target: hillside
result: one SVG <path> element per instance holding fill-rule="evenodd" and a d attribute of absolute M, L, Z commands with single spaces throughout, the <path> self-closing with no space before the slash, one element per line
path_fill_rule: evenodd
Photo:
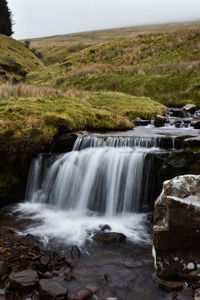
<path fill-rule="evenodd" d="M 67 56 L 82 49 L 98 44 L 123 38 L 132 38 L 142 34 L 166 33 L 183 31 L 194 30 L 200 30 L 200 22 L 189 22 L 187 23 L 164 24 L 156 25 L 152 25 L 140 26 L 121 28 L 102 30 L 71 34 L 62 35 L 46 37 L 42 38 L 30 39 L 31 47 L 35 48 L 41 51 L 44 57 L 44 62 L 48 65 L 53 63 L 60 62 Z"/>
<path fill-rule="evenodd" d="M 153 32 L 151 26 L 151 33 L 145 34 L 144 33 L 132 38 L 122 38 L 88 46 L 84 49 L 69 52 L 69 50 L 63 49 L 56 62 L 51 64 L 43 70 L 29 74 L 28 79 L 28 83 L 46 84 L 66 90 L 70 88 L 92 91 L 113 91 L 125 93 L 140 97 L 141 96 L 150 97 L 166 105 L 176 105 L 180 106 L 185 103 L 192 102 L 199 105 L 200 101 L 200 91 L 199 87 L 200 73 L 200 31 L 196 28 L 200 27 L 200 23 L 192 24 L 172 27 L 170 32 Z M 44 60 L 50 58 L 44 54 Z M 44 45 L 45 40 L 41 40 L 41 44 Z M 101 37 L 106 33 L 102 32 Z M 47 38 L 48 42 L 52 38 Z M 60 40 L 61 36 L 56 38 Z M 51 50 L 54 51 L 53 45 Z"/>
<path fill-rule="evenodd" d="M 4 35 L 0 34 L 0 83 L 3 82 L 8 81 L 8 79 L 12 79 L 15 78 L 15 81 L 20 80 L 20 79 L 25 77 L 26 74 L 39 68 L 43 67 L 43 63 L 23 44 L 22 43 Z"/>

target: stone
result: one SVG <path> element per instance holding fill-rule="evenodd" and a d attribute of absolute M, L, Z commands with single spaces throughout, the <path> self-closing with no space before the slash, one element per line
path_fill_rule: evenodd
<path fill-rule="evenodd" d="M 72 246 L 71 251 L 71 257 L 72 259 L 76 259 L 76 260 L 80 258 L 81 253 L 79 248 L 77 247 L 79 246 L 74 245 L 76 246 Z"/>
<path fill-rule="evenodd" d="M 41 300 L 45 300 L 62 299 L 67 299 L 68 290 L 58 281 L 53 279 L 41 279 L 39 282 L 39 295 Z"/>
<path fill-rule="evenodd" d="M 199 121 L 195 121 L 193 124 L 192 122 L 194 129 L 200 129 L 200 120 Z"/>
<path fill-rule="evenodd" d="M 164 126 L 167 119 L 167 118 L 163 116 L 157 115 L 155 118 L 154 122 L 154 126 L 157 127 L 163 127 Z"/>
<path fill-rule="evenodd" d="M 133 119 L 133 124 L 134 122 L 136 126 L 146 126 L 150 124 L 151 124 L 151 120 L 144 120 L 138 117 L 138 119 L 137 117 L 134 121 Z"/>
<path fill-rule="evenodd" d="M 91 299 L 92 295 L 93 297 L 93 292 L 91 290 L 87 289 L 83 289 L 83 290 L 78 291 L 76 294 L 71 296 L 70 299 L 71 300 L 87 300 Z"/>
<path fill-rule="evenodd" d="M 40 258 L 40 262 L 43 266 L 47 266 L 50 261 L 50 257 L 48 256 L 43 256 Z"/>
<path fill-rule="evenodd" d="M 111 227 L 107 224 L 103 225 L 101 228 L 100 226 L 101 231 L 104 231 L 102 232 L 107 231 L 111 231 Z"/>
<path fill-rule="evenodd" d="M 103 233 L 99 233 L 95 234 L 92 238 L 94 241 L 108 243 L 120 242 L 125 240 L 126 238 L 126 236 L 125 235 L 121 233 L 109 232 L 105 232 Z"/>
<path fill-rule="evenodd" d="M 171 108 L 170 107 L 169 112 L 172 117 L 185 118 L 191 117 L 191 116 L 190 112 L 187 111 L 181 108 Z"/>
<path fill-rule="evenodd" d="M 188 104 L 184 106 L 183 109 L 188 112 L 192 114 L 194 114 L 195 113 L 197 108 L 196 109 L 196 105 L 192 104 Z"/>
<path fill-rule="evenodd" d="M 1 277 L 8 274 L 9 272 L 9 268 L 7 264 L 5 262 L 1 261 L 0 264 L 0 277 Z"/>
<path fill-rule="evenodd" d="M 21 288 L 31 288 L 35 287 L 39 280 L 37 272 L 33 270 L 24 270 L 26 271 L 16 272 L 12 272 L 9 277 L 11 284 L 12 285 L 17 286 Z"/>
<path fill-rule="evenodd" d="M 176 177 L 171 180 L 164 182 L 162 193 L 155 202 L 154 217 L 154 227 L 153 229 L 154 235 L 153 246 L 154 260 L 157 276 L 164 278 L 170 278 L 175 277 L 180 279 L 190 272 L 200 269 L 200 175 L 185 175 Z"/>
<path fill-rule="evenodd" d="M 181 282 L 167 281 L 163 281 L 159 283 L 159 287 L 163 290 L 169 293 L 174 291 L 178 291 L 182 290 L 183 286 L 183 283 Z"/>
<path fill-rule="evenodd" d="M 194 300 L 200 300 L 200 289 L 196 289 L 194 292 Z"/>

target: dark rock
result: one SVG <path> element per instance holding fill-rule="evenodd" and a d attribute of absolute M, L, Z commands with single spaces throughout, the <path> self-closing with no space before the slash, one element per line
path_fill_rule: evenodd
<path fill-rule="evenodd" d="M 31 244 L 39 244 L 40 243 L 38 238 L 37 237 L 32 235 L 33 234 L 27 234 L 24 238 L 24 240 Z"/>
<path fill-rule="evenodd" d="M 80 258 L 81 253 L 79 248 L 77 247 L 79 246 L 74 245 L 76 246 L 72 246 L 71 251 L 71 258 L 76 260 Z"/>
<path fill-rule="evenodd" d="M 35 287 L 39 280 L 37 272 L 33 270 L 24 270 L 26 271 L 18 272 L 12 272 L 9 277 L 11 285 L 13 286 L 17 286 L 21 288 L 31 288 Z"/>
<path fill-rule="evenodd" d="M 53 144 L 52 143 L 51 151 L 55 153 L 63 153 L 72 151 L 73 147 L 74 144 L 78 136 L 77 134 L 69 133 L 67 134 L 55 137 Z"/>
<path fill-rule="evenodd" d="M 108 233 L 98 233 L 93 236 L 92 239 L 98 242 L 111 243 L 124 241 L 126 238 L 126 236 L 125 235 L 121 233 L 110 232 Z"/>
<path fill-rule="evenodd" d="M 151 124 L 151 120 L 144 120 L 140 118 L 135 118 L 137 119 L 133 120 L 133 123 L 137 126 L 146 126 L 150 124 Z"/>
<path fill-rule="evenodd" d="M 60 282 L 52 279 L 41 279 L 39 282 L 39 291 L 40 299 L 43 300 L 49 300 L 58 299 L 60 300 L 67 299 L 67 295 L 68 291 Z"/>
<path fill-rule="evenodd" d="M 191 114 L 185 110 L 181 108 L 169 108 L 170 115 L 174 117 L 184 118 L 188 118 L 191 117 Z"/>
<path fill-rule="evenodd" d="M 197 108 L 196 109 L 196 105 L 192 104 L 188 104 L 184 106 L 183 109 L 188 112 L 192 114 L 194 114 L 195 113 Z"/>
<path fill-rule="evenodd" d="M 74 295 L 73 295 L 68 299 L 73 300 L 87 300 L 91 299 L 92 295 L 93 297 L 93 292 L 91 290 L 87 289 L 84 289 L 79 291 Z"/>
<path fill-rule="evenodd" d="M 167 281 L 163 281 L 159 283 L 159 287 L 165 291 L 169 293 L 174 291 L 178 291 L 182 290 L 183 286 L 183 283 L 181 282 Z"/>
<path fill-rule="evenodd" d="M 45 266 L 47 266 L 50 261 L 50 257 L 48 256 L 42 256 L 40 259 L 40 263 Z"/>
<path fill-rule="evenodd" d="M 111 227 L 107 224 L 103 225 L 101 228 L 100 226 L 101 231 L 104 231 L 102 232 L 107 231 L 111 231 Z"/>
<path fill-rule="evenodd" d="M 154 126 L 157 127 L 163 127 L 166 121 L 166 117 L 158 115 L 155 117 L 154 124 Z"/>
<path fill-rule="evenodd" d="M 200 120 L 198 121 L 196 121 L 191 124 L 194 128 L 195 129 L 200 129 Z"/>
<path fill-rule="evenodd" d="M 1 277 L 8 274 L 9 272 L 9 268 L 7 264 L 5 262 L 1 261 L 0 262 L 0 277 Z"/>

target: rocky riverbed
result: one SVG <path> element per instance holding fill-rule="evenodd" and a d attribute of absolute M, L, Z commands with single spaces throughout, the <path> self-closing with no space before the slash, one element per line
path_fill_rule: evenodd
<path fill-rule="evenodd" d="M 14 218 L 4 212 L 1 215 L 2 225 L 0 231 L 0 299 L 18 300 L 55 299 L 83 300 L 92 299 L 108 300 L 112 299 L 127 300 L 138 300 L 142 299 L 151 300 L 162 300 L 173 299 L 188 300 L 192 299 L 193 288 L 188 286 L 183 283 L 161 281 L 155 276 L 151 251 L 151 245 L 142 245 L 130 243 L 124 240 L 120 242 L 110 241 L 113 243 L 103 243 L 99 242 L 87 243 L 84 247 L 80 249 L 76 246 L 69 247 L 54 244 L 53 241 L 45 246 L 38 238 L 29 234 L 24 236 L 16 235 L 16 231 L 10 226 L 13 225 L 17 228 L 27 226 L 21 222 L 14 223 Z M 146 226 L 150 227 L 149 222 Z"/>

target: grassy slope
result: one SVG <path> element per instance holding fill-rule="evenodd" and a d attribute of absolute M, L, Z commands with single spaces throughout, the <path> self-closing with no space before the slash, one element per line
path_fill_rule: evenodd
<path fill-rule="evenodd" d="M 34 41 L 42 46 L 49 45 L 51 39 L 57 42 L 72 44 L 76 38 L 79 42 L 79 46 L 83 46 L 86 39 L 89 45 L 89 37 L 91 42 L 94 34 L 94 43 L 98 45 L 93 45 L 75 53 L 69 53 L 67 45 L 60 56 L 55 50 L 54 59 L 59 61 L 57 63 L 49 66 L 41 72 L 32 73 L 28 78 L 29 82 L 44 83 L 63 88 L 64 90 L 70 87 L 75 87 L 79 89 L 95 91 L 101 90 L 122 92 L 138 96 L 145 96 L 153 98 L 166 105 L 181 105 L 185 103 L 192 102 L 199 105 L 200 101 L 200 91 L 199 87 L 200 73 L 200 23 L 191 24 L 145 27 L 145 32 L 151 32 L 151 33 L 139 35 L 133 38 L 123 38 L 116 40 L 98 44 L 104 40 L 107 33 L 109 39 L 114 39 L 126 32 L 127 36 L 142 32 L 142 28 L 137 29 L 124 29 L 98 32 L 60 37 L 55 37 Z M 47 50 L 46 55 L 46 59 L 50 58 Z M 167 28 L 168 32 L 164 33 Z"/>
<path fill-rule="evenodd" d="M 184 30 L 200 30 L 200 22 L 188 22 L 190 23 L 169 24 L 155 25 L 151 25 L 132 27 L 102 30 L 71 34 L 54 36 L 42 38 L 30 39 L 31 47 L 35 48 L 42 52 L 44 56 L 44 62 L 48 65 L 57 62 L 62 62 L 62 60 L 73 53 L 90 46 L 115 40 L 123 38 L 132 38 L 142 34 L 162 33 L 167 32 L 178 32 Z"/>
<path fill-rule="evenodd" d="M 8 77 L 14 76 L 17 78 L 21 77 L 20 76 L 19 72 L 28 72 L 33 71 L 43 66 L 43 63 L 27 48 L 20 42 L 17 41 L 4 35 L 0 34 L 0 71 L 5 71 Z M 0 77 L 0 82 L 4 82 L 1 76 Z"/>
<path fill-rule="evenodd" d="M 165 112 L 166 108 L 153 100 L 146 98 L 139 99 L 135 97 L 117 93 L 79 93 L 81 92 L 73 93 L 63 94 L 56 90 L 49 90 L 43 87 L 38 88 L 33 91 L 32 86 L 28 87 L 22 84 L 20 92 L 20 87 L 6 87 L 11 89 L 10 93 L 4 88 L 0 88 L 0 100 L 1 98 L 0 113 L 1 117 L 0 124 L 0 134 L 10 138 L 28 136 L 31 140 L 36 141 L 41 138 L 45 141 L 50 142 L 54 136 L 61 127 L 67 131 L 71 130 L 88 129 L 94 129 L 103 130 L 107 129 L 114 130 L 130 129 L 134 125 L 127 119 L 139 116 L 150 117 L 157 113 L 161 114 Z M 106 106 L 106 110 L 101 108 L 102 105 Z M 52 96 L 48 95 L 49 91 Z"/>

